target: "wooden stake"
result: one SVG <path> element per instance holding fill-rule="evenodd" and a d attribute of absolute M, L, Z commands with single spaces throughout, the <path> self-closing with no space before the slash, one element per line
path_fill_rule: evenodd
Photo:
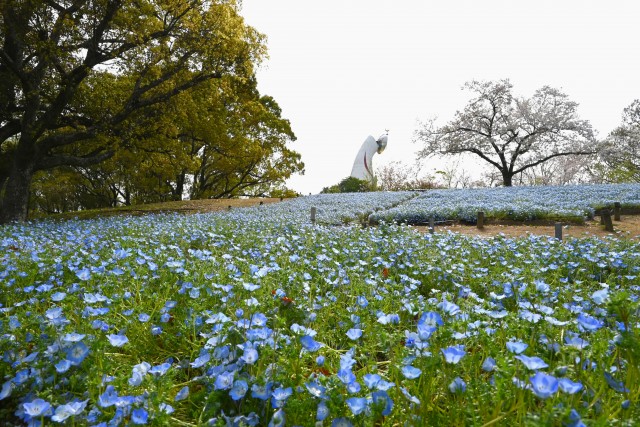
<path fill-rule="evenodd" d="M 605 230 L 608 231 L 613 232 L 614 230 L 611 215 L 611 211 L 608 209 L 603 209 L 601 212 L 601 219 L 605 227 Z"/>
<path fill-rule="evenodd" d="M 478 211 L 477 216 L 477 228 L 479 229 L 483 229 L 484 225 L 484 212 L 482 211 Z"/>
<path fill-rule="evenodd" d="M 317 208 L 315 207 L 311 207 L 310 213 L 311 219 L 311 221 L 314 225 L 316 221 L 316 216 Z"/>
<path fill-rule="evenodd" d="M 433 234 L 435 230 L 435 220 L 433 216 L 432 216 L 430 217 L 429 218 L 429 233 Z"/>
<path fill-rule="evenodd" d="M 556 222 L 555 225 L 555 238 L 561 241 L 563 240 L 563 235 L 562 237 L 563 232 L 563 228 L 562 223 Z"/>
<path fill-rule="evenodd" d="M 615 202 L 614 205 L 614 220 L 617 221 L 621 221 L 621 203 L 619 202 Z"/>

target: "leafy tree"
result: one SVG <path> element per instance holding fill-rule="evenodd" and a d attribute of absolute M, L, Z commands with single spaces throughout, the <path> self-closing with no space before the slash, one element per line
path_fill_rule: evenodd
<path fill-rule="evenodd" d="M 320 193 L 343 193 L 364 192 L 375 191 L 375 185 L 368 181 L 349 176 L 340 181 L 341 182 L 336 185 L 329 187 L 325 187 Z"/>
<path fill-rule="evenodd" d="M 453 120 L 441 127 L 436 127 L 433 119 L 423 124 L 415 131 L 415 141 L 424 143 L 424 148 L 418 153 L 419 159 L 434 155 L 451 155 L 470 153 L 479 157 L 500 172 L 504 186 L 511 186 L 515 175 L 550 160 L 561 156 L 594 154 L 595 148 L 595 138 L 589 122 L 578 118 L 577 111 L 578 104 L 569 100 L 567 95 L 556 89 L 546 86 L 536 91 L 531 98 L 516 97 L 512 95 L 512 85 L 507 79 L 494 82 L 470 81 L 463 86 L 476 95 L 462 111 L 458 111 Z"/>
<path fill-rule="evenodd" d="M 29 189 L 35 172 L 65 166 L 84 168 L 104 161 L 115 154 L 116 144 L 127 139 L 130 125 L 172 98 L 207 81 L 225 76 L 252 77 L 254 64 L 265 55 L 263 37 L 245 23 L 238 13 L 239 5 L 236 1 L 174 0 L 56 0 L 39 1 L 3 0 L 0 4 L 0 38 L 2 42 L 0 59 L 0 222 L 26 219 Z"/>
<path fill-rule="evenodd" d="M 600 174 L 603 175 L 604 180 L 610 182 L 640 182 L 640 99 L 636 99 L 629 106 L 624 109 L 622 119 L 622 124 L 614 130 L 611 133 L 605 141 L 604 146 L 600 154 L 601 166 Z"/>

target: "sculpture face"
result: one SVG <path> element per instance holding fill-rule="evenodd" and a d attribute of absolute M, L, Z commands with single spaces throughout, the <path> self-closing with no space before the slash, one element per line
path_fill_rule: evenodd
<path fill-rule="evenodd" d="M 379 138 L 376 142 L 378 146 L 377 153 L 380 154 L 384 151 L 387 145 L 388 135 L 386 134 L 381 135 Z"/>

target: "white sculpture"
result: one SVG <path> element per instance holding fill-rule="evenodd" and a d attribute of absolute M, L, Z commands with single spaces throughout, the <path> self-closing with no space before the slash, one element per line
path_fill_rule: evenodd
<path fill-rule="evenodd" d="M 373 155 L 382 153 L 386 147 L 388 138 L 388 133 L 385 133 L 376 140 L 370 135 L 366 138 L 359 151 L 354 162 L 350 176 L 373 183 L 375 182 L 375 178 L 372 161 Z"/>

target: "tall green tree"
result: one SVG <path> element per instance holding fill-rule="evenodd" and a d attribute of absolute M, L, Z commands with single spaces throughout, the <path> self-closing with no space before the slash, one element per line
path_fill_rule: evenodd
<path fill-rule="evenodd" d="M 238 12 L 239 5 L 233 0 L 3 0 L 0 4 L 0 183 L 0 222 L 26 219 L 29 188 L 35 172 L 64 166 L 85 167 L 102 162 L 114 154 L 117 143 L 126 139 L 131 119 L 202 83 L 225 76 L 251 77 L 254 65 L 266 54 L 262 36 L 244 23 Z"/>
<path fill-rule="evenodd" d="M 560 90 L 545 86 L 537 90 L 531 98 L 517 97 L 512 94 L 512 85 L 507 79 L 494 82 L 470 81 L 464 87 L 475 95 L 462 111 L 458 111 L 450 122 L 440 127 L 435 126 L 434 121 L 425 122 L 415 131 L 415 140 L 424 144 L 419 154 L 419 159 L 434 155 L 453 155 L 469 153 L 482 159 L 501 174 L 504 186 L 512 186 L 514 176 L 554 158 L 564 156 L 593 154 L 596 149 L 596 141 L 590 123 L 579 118 L 577 112 L 578 103 L 572 101 Z"/>

